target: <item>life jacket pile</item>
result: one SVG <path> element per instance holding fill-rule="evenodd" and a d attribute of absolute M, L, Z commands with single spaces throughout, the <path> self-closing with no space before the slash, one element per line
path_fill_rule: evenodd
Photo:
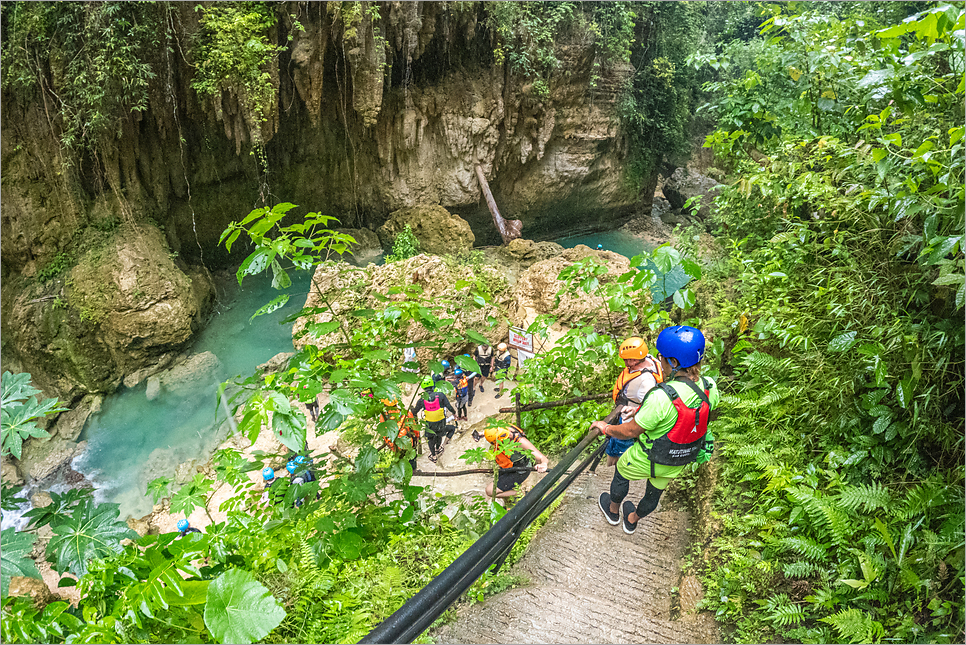
<path fill-rule="evenodd" d="M 656 477 L 654 465 L 682 466 L 694 461 L 705 442 L 710 412 L 710 386 L 702 376 L 700 389 L 692 380 L 685 378 L 675 379 L 686 384 L 699 395 L 700 401 L 697 408 L 688 407 L 679 396 L 676 390 L 666 383 L 660 383 L 646 395 L 645 399 L 656 391 L 663 391 L 670 399 L 677 413 L 677 419 L 673 427 L 665 434 L 650 442 L 643 439 L 643 434 L 636 439 L 641 445 L 651 464 L 651 476 Z"/>

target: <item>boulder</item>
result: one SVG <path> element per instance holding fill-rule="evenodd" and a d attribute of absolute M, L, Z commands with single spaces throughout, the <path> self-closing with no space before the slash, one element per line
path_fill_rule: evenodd
<path fill-rule="evenodd" d="M 218 372 L 222 366 L 219 360 L 211 351 L 191 355 L 186 360 L 158 375 L 160 387 L 176 395 L 182 395 L 198 391 L 218 380 Z"/>
<path fill-rule="evenodd" d="M 140 536 L 151 535 L 156 535 L 160 533 L 160 528 L 151 522 L 154 518 L 154 513 L 152 512 L 140 518 L 136 518 L 132 517 L 127 519 L 127 525 Z"/>
<path fill-rule="evenodd" d="M 50 494 L 45 491 L 39 491 L 30 496 L 30 502 L 33 508 L 43 508 L 52 504 L 52 499 Z"/>
<path fill-rule="evenodd" d="M 354 238 L 356 244 L 350 244 L 350 250 L 344 255 L 355 264 L 362 266 L 375 261 L 385 252 L 377 234 L 373 230 L 363 228 L 361 229 L 337 229 L 338 233 L 347 234 Z"/>
<path fill-rule="evenodd" d="M 2 463 L 0 466 L 0 479 L 4 483 L 9 485 L 18 486 L 24 483 L 24 479 L 17 467 L 9 458 L 3 458 Z"/>
<path fill-rule="evenodd" d="M 396 237 L 408 224 L 419 242 L 421 252 L 434 255 L 455 254 L 471 249 L 476 240 L 469 223 L 438 205 L 419 205 L 409 208 L 401 209 L 391 213 L 389 219 L 378 229 L 377 234 L 384 248 L 391 250 Z"/>
<path fill-rule="evenodd" d="M 53 593 L 44 581 L 28 577 L 16 576 L 11 578 L 8 592 L 9 596 L 16 596 L 28 598 L 32 600 L 35 607 L 39 609 L 55 601 L 62 600 L 61 596 Z"/>
<path fill-rule="evenodd" d="M 53 437 L 49 439 L 33 439 L 24 444 L 21 462 L 21 468 L 29 479 L 39 482 L 48 478 L 71 460 L 78 448 L 78 444 L 60 437 Z"/>
<path fill-rule="evenodd" d="M 160 393 L 161 384 L 159 376 L 153 376 L 148 379 L 146 387 L 146 396 L 149 401 L 155 400 Z"/>
<path fill-rule="evenodd" d="M 685 225 L 689 222 L 682 214 L 671 211 L 666 211 L 660 215 L 660 218 L 663 223 L 669 226 Z"/>
<path fill-rule="evenodd" d="M 59 436 L 70 441 L 76 441 L 80 435 L 90 415 L 100 411 L 103 401 L 103 397 L 96 395 L 86 395 L 80 402 L 71 409 L 58 417 L 51 434 Z"/>
<path fill-rule="evenodd" d="M 668 180 L 664 182 L 663 193 L 673 209 L 682 209 L 687 200 L 698 195 L 702 195 L 701 205 L 697 215 L 701 218 L 706 219 L 710 216 L 712 204 L 716 193 L 722 185 L 710 177 L 691 171 L 686 168 L 677 168 Z"/>
<path fill-rule="evenodd" d="M 198 470 L 198 459 L 191 459 L 178 465 L 175 470 L 174 481 L 177 484 L 184 484 L 190 481 L 194 476 Z"/>
<path fill-rule="evenodd" d="M 294 356 L 294 352 L 282 352 L 274 356 L 266 362 L 258 365 L 257 369 L 265 373 L 272 373 L 277 372 L 287 367 L 289 360 Z"/>
<path fill-rule="evenodd" d="M 163 356 L 157 363 L 145 367 L 125 376 L 123 380 L 124 387 L 133 388 L 143 381 L 147 378 L 155 374 L 169 366 L 175 358 L 176 354 L 172 352 Z"/>
<path fill-rule="evenodd" d="M 522 264 L 526 268 L 540 261 L 552 258 L 560 255 L 565 250 L 561 245 L 550 241 L 535 242 L 528 239 L 518 238 L 510 241 L 506 246 L 500 248 L 501 252 L 509 258 Z"/>
<path fill-rule="evenodd" d="M 630 269 L 629 259 L 610 251 L 598 251 L 581 244 L 574 248 L 564 250 L 561 255 L 537 263 L 521 274 L 514 291 L 514 305 L 511 309 L 514 324 L 526 326 L 541 314 L 549 314 L 556 317 L 559 323 L 572 324 L 582 320 L 594 320 L 608 328 L 612 325 L 619 330 L 628 324 L 626 317 L 613 314 L 609 326 L 605 320 L 606 306 L 601 300 L 581 291 L 562 295 L 559 305 L 554 305 L 556 294 L 565 284 L 557 278 L 564 268 L 585 257 L 592 256 L 607 267 L 607 273 L 600 278 L 601 282 L 607 282 L 615 279 Z"/>

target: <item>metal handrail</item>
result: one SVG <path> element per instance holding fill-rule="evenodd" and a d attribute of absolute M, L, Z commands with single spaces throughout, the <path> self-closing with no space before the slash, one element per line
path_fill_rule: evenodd
<path fill-rule="evenodd" d="M 494 525 L 449 566 L 387 619 L 373 629 L 360 643 L 409 643 L 426 629 L 492 565 L 502 566 L 513 545 L 522 533 L 574 480 L 604 449 L 603 442 L 577 467 L 568 474 L 568 469 L 588 446 L 600 436 L 595 431 L 590 433 L 574 448 L 527 494 L 520 500 Z M 561 484 L 550 490 L 563 477 Z"/>

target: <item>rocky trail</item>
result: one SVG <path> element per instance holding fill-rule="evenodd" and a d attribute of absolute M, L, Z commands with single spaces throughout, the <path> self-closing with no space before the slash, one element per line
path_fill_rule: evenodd
<path fill-rule="evenodd" d="M 530 583 L 490 597 L 485 602 L 461 607 L 455 619 L 432 633 L 435 642 L 480 643 L 720 643 L 720 636 L 712 615 L 695 612 L 694 607 L 700 596 L 700 584 L 693 578 L 682 578 L 681 560 L 687 546 L 691 518 L 688 512 L 658 510 L 640 522 L 634 535 L 626 535 L 619 526 L 608 525 L 597 506 L 597 496 L 609 486 L 610 468 L 600 468 L 598 474 L 583 474 L 566 490 L 563 503 L 536 537 L 511 573 L 526 577 Z M 639 499 L 644 491 L 644 482 L 632 482 L 629 499 Z"/>

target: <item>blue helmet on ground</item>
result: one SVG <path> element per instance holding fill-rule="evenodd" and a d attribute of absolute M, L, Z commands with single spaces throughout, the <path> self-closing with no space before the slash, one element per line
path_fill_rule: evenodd
<path fill-rule="evenodd" d="M 444 368 L 444 369 L 448 369 L 450 367 L 450 363 L 446 360 L 444 360 L 440 362 Z"/>
<path fill-rule="evenodd" d="M 190 527 L 190 522 L 186 519 L 182 519 L 177 522 L 177 530 L 182 532 L 186 530 Z"/>
<path fill-rule="evenodd" d="M 271 467 L 267 467 L 262 470 L 262 475 L 264 480 L 267 481 L 274 479 L 275 475 L 274 471 Z"/>
<path fill-rule="evenodd" d="M 661 331 L 656 342 L 656 348 L 660 355 L 666 358 L 674 358 L 679 362 L 678 369 L 684 369 L 697 364 L 702 360 L 705 350 L 705 339 L 701 331 L 693 327 L 682 325 L 667 328 Z"/>

